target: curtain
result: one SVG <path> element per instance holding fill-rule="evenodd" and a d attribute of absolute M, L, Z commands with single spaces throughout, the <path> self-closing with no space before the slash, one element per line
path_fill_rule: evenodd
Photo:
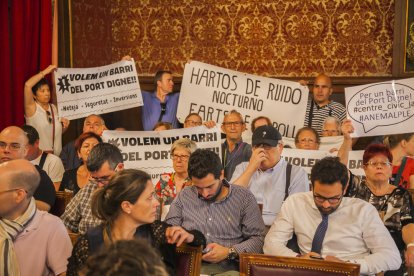
<path fill-rule="evenodd" d="M 30 77 L 51 64 L 52 36 L 52 7 L 51 0 L 12 0 L 8 1 L 0 1 L 0 28 L 1 32 L 0 63 L 0 83 L 2 83 L 2 99 L 0 102 L 1 117 L 0 124 L 0 129 L 12 125 L 22 125 L 24 121 L 23 91 L 25 81 Z"/>

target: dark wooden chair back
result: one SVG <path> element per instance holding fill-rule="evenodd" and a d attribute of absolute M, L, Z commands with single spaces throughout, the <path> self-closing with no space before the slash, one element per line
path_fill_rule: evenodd
<path fill-rule="evenodd" d="M 244 253 L 240 255 L 240 276 L 263 276 L 272 275 L 287 276 L 291 275 L 312 276 L 324 275 L 340 276 L 344 275 L 351 276 L 358 276 L 359 274 L 360 266 L 356 264 L 336 262 L 332 262 L 321 260 L 315 260 L 287 257 L 283 257 L 258 254 L 248 254 Z"/>
<path fill-rule="evenodd" d="M 68 232 L 70 233 L 68 233 L 71 240 L 73 246 L 74 246 L 80 234 L 76 233 Z"/>
<path fill-rule="evenodd" d="M 411 197 L 414 204 L 414 189 L 407 189 L 408 191 L 411 195 Z"/>
<path fill-rule="evenodd" d="M 184 276 L 200 276 L 201 262 L 202 250 L 201 246 L 197 247 L 189 246 L 184 244 L 176 248 L 177 258 L 177 265 L 176 269 L 177 275 Z"/>
<path fill-rule="evenodd" d="M 50 213 L 56 216 L 60 217 L 64 212 L 67 205 L 72 198 L 73 197 L 73 193 L 64 191 L 57 191 L 56 194 L 56 198 L 55 203 L 50 210 Z"/>

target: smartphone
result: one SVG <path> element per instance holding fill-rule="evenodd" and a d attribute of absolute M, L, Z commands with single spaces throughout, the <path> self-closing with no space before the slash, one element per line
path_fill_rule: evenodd
<path fill-rule="evenodd" d="M 310 255 L 310 258 L 315 259 L 323 260 L 325 259 L 321 256 L 318 256 Z"/>

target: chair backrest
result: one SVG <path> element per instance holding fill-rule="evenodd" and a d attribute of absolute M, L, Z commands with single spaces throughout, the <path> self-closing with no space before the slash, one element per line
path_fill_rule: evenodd
<path fill-rule="evenodd" d="M 360 265 L 351 263 L 332 262 L 321 260 L 317 260 L 297 258 L 273 256 L 260 254 L 248 254 L 244 253 L 240 255 L 240 276 L 258 276 L 277 275 L 281 276 L 296 275 L 308 276 L 327 275 L 333 275 L 338 276 L 342 275 L 355 276 L 359 276 Z"/>
<path fill-rule="evenodd" d="M 189 246 L 184 244 L 176 248 L 177 258 L 177 265 L 176 269 L 177 275 L 184 276 L 200 276 L 201 262 L 202 250 L 201 246 L 197 247 Z"/>
<path fill-rule="evenodd" d="M 70 233 L 68 233 L 71 240 L 73 246 L 74 246 L 80 234 L 76 233 L 68 232 Z"/>
<path fill-rule="evenodd" d="M 56 216 L 60 217 L 64 212 L 67 205 L 72 198 L 73 197 L 73 193 L 64 191 L 57 191 L 56 194 L 56 199 L 54 204 L 50 210 L 50 213 Z"/>

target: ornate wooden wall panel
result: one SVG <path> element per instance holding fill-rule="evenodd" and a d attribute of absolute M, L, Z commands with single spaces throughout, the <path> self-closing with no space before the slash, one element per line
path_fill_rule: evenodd
<path fill-rule="evenodd" d="M 89 29 L 88 24 L 79 26 L 82 30 L 82 35 L 91 33 L 93 41 L 99 45 L 110 40 L 112 61 L 119 60 L 124 54 L 130 54 L 136 59 L 137 69 L 140 76 L 152 76 L 156 70 L 163 68 L 169 69 L 182 76 L 185 61 L 193 59 L 240 71 L 268 76 L 289 77 L 302 77 L 314 75 L 323 71 L 333 76 L 391 76 L 394 16 L 394 0 L 257 0 L 124 0 L 110 1 L 110 16 L 94 4 L 101 1 L 75 1 L 91 8 L 90 13 L 82 8 L 82 12 L 90 17 L 102 13 L 112 21 L 106 22 L 102 17 L 91 23 L 95 28 Z M 90 45 L 82 44 L 82 57 L 99 55 L 93 52 Z M 111 24 L 112 31 L 108 33 L 107 24 Z"/>
<path fill-rule="evenodd" d="M 111 0 L 71 0 L 72 31 L 73 67 L 92 67 L 105 65 L 112 63 L 111 54 L 112 49 L 111 44 L 112 39 L 111 28 L 112 24 L 111 15 Z"/>

